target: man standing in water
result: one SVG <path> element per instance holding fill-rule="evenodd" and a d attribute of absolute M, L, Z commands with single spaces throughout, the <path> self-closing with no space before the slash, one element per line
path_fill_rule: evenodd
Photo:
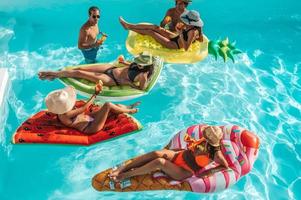
<path fill-rule="evenodd" d="M 102 38 L 98 39 L 97 38 L 97 37 L 99 33 L 98 23 L 100 16 L 100 11 L 98 7 L 94 6 L 93 6 L 88 9 L 89 17 L 88 21 L 84 24 L 83 25 L 80 30 L 78 42 L 78 47 L 82 52 L 85 59 L 86 63 L 95 63 L 98 50 L 100 45 L 102 45 L 105 40 L 107 36 L 108 35 L 102 34 Z"/>
<path fill-rule="evenodd" d="M 176 30 L 175 28 L 178 23 L 181 23 L 180 15 L 185 11 L 186 11 L 186 8 L 191 1 L 192 3 L 192 0 L 176 0 L 175 2 L 176 4 L 174 8 L 169 9 L 166 13 L 165 17 L 164 18 L 160 24 L 160 26 L 173 32 L 176 32 Z"/>

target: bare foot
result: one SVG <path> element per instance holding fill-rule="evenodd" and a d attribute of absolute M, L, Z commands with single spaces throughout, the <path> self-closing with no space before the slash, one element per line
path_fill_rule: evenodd
<path fill-rule="evenodd" d="M 122 17 L 119 17 L 119 20 L 121 24 L 124 28 L 124 29 L 128 30 L 130 28 L 130 24 L 125 21 Z"/>
<path fill-rule="evenodd" d="M 125 178 L 124 173 L 120 172 L 122 173 L 120 173 L 117 175 L 110 175 L 110 179 L 117 183 L 118 183 L 125 179 L 126 177 Z"/>
<path fill-rule="evenodd" d="M 140 110 L 137 108 L 132 108 L 134 109 L 129 109 L 131 110 L 127 113 L 131 114 L 134 114 L 138 112 Z"/>
<path fill-rule="evenodd" d="M 116 182 L 119 182 L 116 180 L 118 180 L 117 176 L 118 177 L 121 172 L 122 174 L 122 171 L 125 167 L 125 165 L 122 165 L 120 166 L 116 169 L 111 171 L 111 173 L 109 175 L 110 178 Z"/>
<path fill-rule="evenodd" d="M 141 103 L 141 101 L 138 101 L 128 106 L 127 107 L 127 108 L 132 109 L 140 105 Z"/>
<path fill-rule="evenodd" d="M 38 75 L 41 80 L 52 80 L 56 78 L 57 78 L 57 76 L 55 72 L 47 71 L 43 72 L 39 72 Z"/>

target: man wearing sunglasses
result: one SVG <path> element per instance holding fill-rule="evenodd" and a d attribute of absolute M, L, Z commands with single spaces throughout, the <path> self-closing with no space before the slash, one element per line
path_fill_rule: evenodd
<path fill-rule="evenodd" d="M 86 63 L 95 63 L 98 50 L 100 45 L 102 45 L 105 40 L 107 36 L 108 35 L 102 34 L 102 38 L 98 39 L 97 38 L 97 37 L 99 33 L 98 23 L 100 16 L 100 11 L 98 7 L 94 6 L 92 6 L 91 8 L 90 6 L 88 13 L 89 13 L 89 17 L 86 23 L 82 26 L 80 30 L 78 43 L 78 47 L 82 52 L 85 59 Z"/>
<path fill-rule="evenodd" d="M 168 10 L 163 20 L 161 21 L 160 26 L 173 32 L 176 32 L 176 28 L 175 28 L 178 23 L 182 21 L 181 20 L 180 17 L 183 12 L 186 11 L 187 5 L 193 1 L 191 0 L 176 0 L 175 3 L 175 7 Z"/>

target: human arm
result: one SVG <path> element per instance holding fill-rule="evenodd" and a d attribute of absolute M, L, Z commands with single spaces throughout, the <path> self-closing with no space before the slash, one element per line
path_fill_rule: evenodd
<path fill-rule="evenodd" d="M 84 105 L 85 106 L 83 106 L 79 108 L 77 108 L 66 113 L 65 116 L 69 118 L 72 118 L 86 111 L 93 102 L 95 100 L 96 96 L 94 93 L 90 98 Z"/>
<path fill-rule="evenodd" d="M 149 72 L 141 74 L 139 84 L 139 89 L 141 90 L 145 90 L 148 84 L 148 76 Z"/>
<path fill-rule="evenodd" d="M 168 10 L 165 15 L 163 19 L 160 24 L 161 25 L 159 26 L 164 28 L 166 24 L 170 23 L 171 21 L 171 16 L 170 18 L 171 12 L 172 11 Z"/>
<path fill-rule="evenodd" d="M 126 61 L 123 55 L 119 55 L 117 59 L 118 61 L 118 63 L 128 66 L 131 64 L 130 62 Z"/>
<path fill-rule="evenodd" d="M 225 158 L 220 150 L 216 152 L 215 155 L 216 160 L 218 163 L 226 168 L 230 167 L 229 166 L 229 165 Z"/>
<path fill-rule="evenodd" d="M 200 173 L 196 173 L 196 176 L 199 178 L 206 178 L 213 175 L 215 173 L 223 169 L 227 169 L 223 166 L 220 165 L 216 167 L 205 171 Z"/>
<path fill-rule="evenodd" d="M 96 42 L 92 44 L 89 42 L 88 41 L 88 37 L 89 33 L 87 29 L 81 28 L 79 36 L 78 44 L 78 48 L 81 49 L 87 49 L 97 47 L 103 44 L 104 40 L 105 41 L 107 37 L 107 35 L 103 34 L 101 38 L 97 40 L 96 41 Z"/>
<path fill-rule="evenodd" d="M 171 141 L 163 148 L 166 149 L 175 151 L 177 151 L 175 152 L 184 150 L 186 149 L 178 148 L 170 149 L 172 142 Z"/>
<path fill-rule="evenodd" d="M 101 38 L 97 40 L 95 44 L 97 45 L 95 46 L 99 46 L 102 45 L 107 38 L 107 35 L 105 34 L 103 34 Z"/>
<path fill-rule="evenodd" d="M 135 84 L 131 82 L 130 81 L 129 86 L 135 89 L 140 90 L 140 86 L 135 85 Z"/>
<path fill-rule="evenodd" d="M 97 95 L 101 92 L 102 88 L 102 83 L 101 81 L 97 84 L 96 84 L 95 88 L 95 92 L 90 98 L 82 107 L 78 108 L 75 109 L 70 111 L 67 113 L 66 114 L 67 117 L 71 118 L 76 116 L 86 111 L 93 103 L 96 98 Z"/>
<path fill-rule="evenodd" d="M 199 30 L 198 36 L 198 40 L 201 42 L 203 42 L 204 37 L 203 36 L 203 32 L 201 27 Z"/>
<path fill-rule="evenodd" d="M 148 84 L 148 76 L 149 72 L 145 72 L 147 73 L 142 73 L 138 75 L 139 85 L 140 86 L 135 85 L 134 83 L 130 82 L 129 85 L 135 89 L 141 90 L 145 90 Z"/>
<path fill-rule="evenodd" d="M 180 32 L 179 37 L 179 43 L 182 44 L 182 45 L 186 52 L 188 50 L 193 41 L 195 41 L 197 37 L 197 31 L 195 30 L 191 30 L 193 31 L 190 31 L 186 34 L 188 34 L 188 37 L 187 41 L 184 40 L 183 31 Z"/>

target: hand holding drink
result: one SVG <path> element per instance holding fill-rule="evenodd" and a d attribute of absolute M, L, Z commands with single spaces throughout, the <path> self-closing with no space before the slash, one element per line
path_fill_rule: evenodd
<path fill-rule="evenodd" d="M 107 39 L 107 35 L 105 34 L 103 34 L 101 38 L 96 41 L 96 42 L 98 45 L 102 45 L 105 40 Z"/>
<path fill-rule="evenodd" d="M 118 58 L 118 62 L 121 63 L 123 63 L 125 60 L 124 56 L 122 55 L 121 54 Z"/>
<path fill-rule="evenodd" d="M 178 23 L 177 23 L 175 28 L 176 28 L 177 31 L 182 31 L 184 29 L 185 25 L 184 23 L 180 22 Z"/>
<path fill-rule="evenodd" d="M 170 16 L 166 16 L 164 20 L 164 23 L 167 24 L 171 22 L 172 18 Z"/>
<path fill-rule="evenodd" d="M 102 86 L 103 84 L 101 80 L 95 85 L 95 95 L 98 95 L 102 90 Z"/>
<path fill-rule="evenodd" d="M 169 24 L 171 23 L 172 19 L 170 16 L 166 16 L 164 19 L 163 24 L 164 22 L 164 28 L 168 30 L 169 28 Z"/>

